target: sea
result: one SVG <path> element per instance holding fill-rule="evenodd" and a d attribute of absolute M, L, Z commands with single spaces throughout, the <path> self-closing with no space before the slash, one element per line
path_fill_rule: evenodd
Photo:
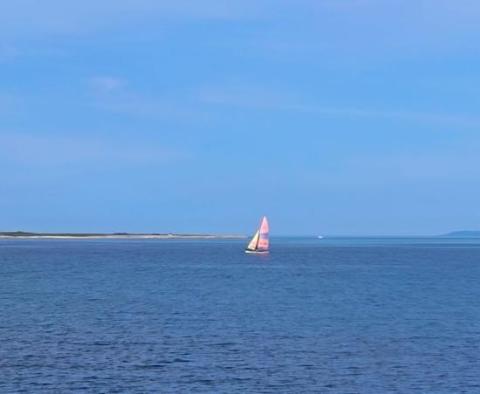
<path fill-rule="evenodd" d="M 0 240 L 0 393 L 431 393 L 480 393 L 480 239 L 418 238 L 304 238 L 272 238 L 270 255 L 248 255 L 243 252 L 246 240 L 34 240 L 22 239 Z"/>

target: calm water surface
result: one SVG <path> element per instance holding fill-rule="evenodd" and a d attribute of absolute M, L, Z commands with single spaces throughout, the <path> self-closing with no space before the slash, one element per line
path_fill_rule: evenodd
<path fill-rule="evenodd" d="M 472 240 L 405 239 L 276 239 L 270 256 L 243 255 L 244 241 L 86 240 L 0 240 L 0 392 L 79 392 L 284 393 L 480 393 L 480 242 Z"/>

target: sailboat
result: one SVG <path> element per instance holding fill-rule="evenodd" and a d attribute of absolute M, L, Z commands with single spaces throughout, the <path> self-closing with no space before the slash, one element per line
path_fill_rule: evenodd
<path fill-rule="evenodd" d="M 265 254 L 269 254 L 269 226 L 267 218 L 264 216 L 262 219 L 259 229 L 258 229 L 248 245 L 244 253 Z"/>

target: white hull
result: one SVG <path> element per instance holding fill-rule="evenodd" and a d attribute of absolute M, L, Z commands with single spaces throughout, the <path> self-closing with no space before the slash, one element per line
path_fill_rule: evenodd
<path fill-rule="evenodd" d="M 269 251 L 259 251 L 245 250 L 245 253 L 250 254 L 269 254 Z"/>

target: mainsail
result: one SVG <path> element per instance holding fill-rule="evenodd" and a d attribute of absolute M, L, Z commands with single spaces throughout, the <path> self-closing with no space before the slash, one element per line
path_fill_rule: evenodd
<path fill-rule="evenodd" d="M 257 231 L 247 247 L 247 252 L 267 253 L 269 248 L 269 226 L 267 218 L 263 216 L 260 227 Z"/>

